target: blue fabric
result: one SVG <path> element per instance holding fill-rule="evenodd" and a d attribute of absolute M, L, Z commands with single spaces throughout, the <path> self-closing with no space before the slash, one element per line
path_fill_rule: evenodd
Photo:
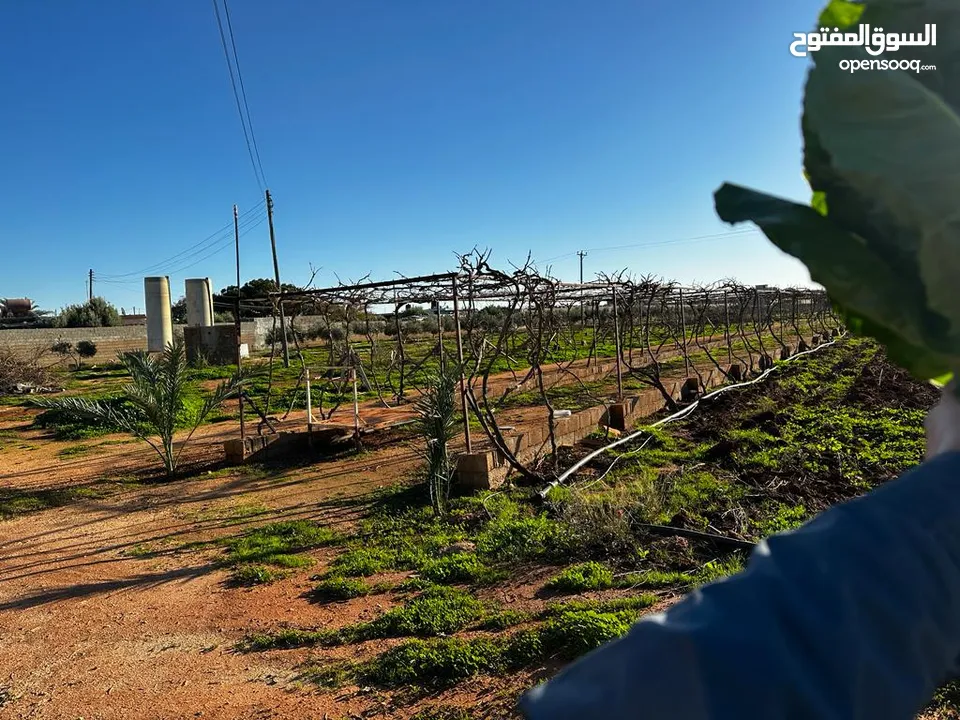
<path fill-rule="evenodd" d="M 593 718 L 768 720 L 821 718 L 851 720 L 909 719 L 915 717 L 941 683 L 957 674 L 960 651 L 960 453 L 950 453 L 932 460 L 863 497 L 832 508 L 798 530 L 769 538 L 756 547 L 744 572 L 696 591 L 664 613 L 643 618 L 623 637 L 587 655 L 523 697 L 520 708 L 530 720 L 557 720 Z"/>

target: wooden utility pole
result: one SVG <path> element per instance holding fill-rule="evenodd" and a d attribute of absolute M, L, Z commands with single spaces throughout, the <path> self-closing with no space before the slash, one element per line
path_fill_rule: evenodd
<path fill-rule="evenodd" d="M 93 269 L 89 269 L 88 291 L 88 302 L 92 301 L 93 297 L 94 272 Z"/>
<path fill-rule="evenodd" d="M 584 281 L 583 270 L 583 260 L 587 253 L 584 251 L 578 251 L 576 253 L 579 257 L 579 270 L 580 268 L 579 277 L 580 285 L 582 286 Z M 581 330 L 585 325 L 585 319 L 583 297 L 583 289 L 581 286 L 580 293 L 580 308 Z"/>
<path fill-rule="evenodd" d="M 283 291 L 280 277 L 276 247 L 273 219 L 273 202 L 268 188 L 265 193 L 267 207 L 269 231 L 275 275 L 275 281 L 280 294 L 279 299 L 279 313 L 281 328 L 281 341 L 284 365 L 285 369 L 289 367 L 289 352 L 287 340 L 287 329 L 285 321 L 283 302 Z"/>
<path fill-rule="evenodd" d="M 238 213 L 237 205 L 233 205 L 235 240 L 236 262 L 236 291 L 235 310 L 236 344 L 236 361 L 238 375 L 241 367 L 241 330 L 242 326 L 241 319 L 240 292 L 241 283 L 240 266 L 240 255 Z M 242 389 L 238 396 L 240 432 L 241 441 L 245 441 L 245 428 L 243 394 Z"/>

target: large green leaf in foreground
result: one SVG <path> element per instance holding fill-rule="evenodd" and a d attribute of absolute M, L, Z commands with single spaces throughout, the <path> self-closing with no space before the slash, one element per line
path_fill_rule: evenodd
<path fill-rule="evenodd" d="M 936 71 L 878 70 L 843 71 L 839 62 L 876 60 L 861 47 L 825 47 L 816 52 L 806 87 L 803 120 L 805 174 L 815 194 L 810 206 L 805 206 L 726 183 L 715 195 L 717 212 L 726 223 L 753 221 L 779 248 L 805 262 L 814 280 L 822 284 L 842 311 L 852 332 L 873 336 L 885 344 L 896 359 L 920 377 L 931 378 L 960 367 L 960 197 L 960 116 L 956 102 L 960 97 L 960 4 L 940 0 L 876 0 L 865 5 L 833 0 L 820 17 L 820 24 L 850 29 L 859 21 L 897 33 L 923 33 L 925 23 L 938 24 L 938 46 L 905 48 L 882 56 L 883 60 L 905 59 L 938 66 Z"/>

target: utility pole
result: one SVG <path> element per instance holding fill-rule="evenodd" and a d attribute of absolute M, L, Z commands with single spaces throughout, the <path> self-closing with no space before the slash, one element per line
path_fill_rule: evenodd
<path fill-rule="evenodd" d="M 268 222 L 274 269 L 275 271 L 275 280 L 280 294 L 279 299 L 279 313 L 281 328 L 281 340 L 284 364 L 285 369 L 289 367 L 289 352 L 287 340 L 287 329 L 285 321 L 283 302 L 283 293 L 280 276 L 276 247 L 273 220 L 273 204 L 269 189 L 266 189 L 265 193 L 268 215 Z"/>
<path fill-rule="evenodd" d="M 93 269 L 89 269 L 88 294 L 88 302 L 92 301 L 93 297 L 94 272 Z"/>
<path fill-rule="evenodd" d="M 583 328 L 585 325 L 584 304 L 583 299 L 583 290 L 582 286 L 584 282 L 583 269 L 583 259 L 588 254 L 584 251 L 576 251 L 579 257 L 580 275 L 579 273 L 581 287 L 580 292 L 580 303 L 581 327 Z"/>
<path fill-rule="evenodd" d="M 236 263 L 236 292 L 235 311 L 236 345 L 236 361 L 238 374 L 241 372 L 241 331 L 242 327 L 241 318 L 240 289 L 241 285 L 240 266 L 240 256 L 238 210 L 235 204 L 233 208 L 235 239 Z M 243 389 L 238 394 L 238 404 L 241 442 L 245 444 L 245 431 Z"/>

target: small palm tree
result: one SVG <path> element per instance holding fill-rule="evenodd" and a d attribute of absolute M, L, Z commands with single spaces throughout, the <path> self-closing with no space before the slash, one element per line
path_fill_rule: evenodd
<path fill-rule="evenodd" d="M 440 516 L 445 515 L 453 473 L 453 469 L 448 450 L 448 442 L 456 435 L 457 423 L 457 391 L 458 373 L 452 368 L 448 367 L 428 379 L 422 395 L 415 405 L 418 415 L 417 429 L 426 442 L 425 446 L 420 452 L 427 464 L 428 482 L 431 504 L 436 515 Z"/>
<path fill-rule="evenodd" d="M 142 351 L 123 353 L 119 355 L 120 362 L 131 376 L 131 382 L 123 388 L 125 403 L 117 405 L 75 397 L 56 399 L 41 399 L 34 402 L 37 406 L 59 410 L 75 418 L 98 421 L 118 427 L 149 444 L 161 458 L 168 477 L 174 476 L 182 452 L 201 423 L 226 400 L 239 392 L 245 377 L 239 373 L 219 385 L 210 396 L 206 398 L 194 417 L 189 419 L 192 423 L 186 436 L 175 450 L 174 439 L 178 417 L 182 412 L 189 389 L 189 367 L 183 342 L 179 337 L 159 355 L 152 356 Z"/>

